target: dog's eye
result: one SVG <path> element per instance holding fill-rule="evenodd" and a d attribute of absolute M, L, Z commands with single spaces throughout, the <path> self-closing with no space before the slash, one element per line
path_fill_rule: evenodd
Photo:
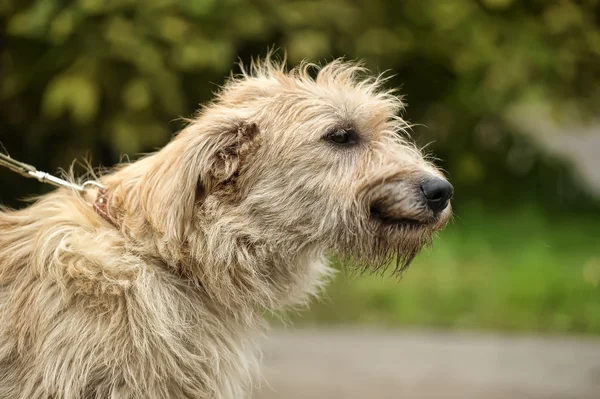
<path fill-rule="evenodd" d="M 346 146 L 356 144 L 358 140 L 358 136 L 356 132 L 352 129 L 335 129 L 327 134 L 325 137 L 327 140 L 333 143 Z"/>

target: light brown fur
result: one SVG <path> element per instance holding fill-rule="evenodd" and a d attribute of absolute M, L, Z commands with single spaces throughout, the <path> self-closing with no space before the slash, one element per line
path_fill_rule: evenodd
<path fill-rule="evenodd" d="M 20 211 L 0 210 L 0 398 L 38 399 L 57 398 L 246 398 L 257 379 L 260 355 L 256 342 L 263 329 L 261 312 L 306 303 L 332 274 L 324 258 L 329 251 L 375 268 L 396 257 L 404 267 L 437 230 L 449 220 L 450 208 L 435 220 L 415 198 L 414 184 L 422 175 L 442 175 L 399 135 L 407 126 L 397 115 L 403 103 L 391 93 L 380 89 L 381 78 L 362 78 L 364 68 L 337 60 L 320 69 L 307 64 L 286 73 L 281 65 L 266 59 L 224 85 L 215 102 L 205 107 L 167 147 L 134 163 L 123 165 L 100 179 L 107 188 L 110 213 L 118 229 L 100 217 L 90 206 L 97 193 L 90 191 L 84 197 L 63 188 L 39 199 L 32 205 Z M 382 225 L 370 217 L 369 204 L 391 198 L 398 217 L 422 220 L 420 227 Z M 338 126 L 350 126 L 361 134 L 361 144 L 352 148 L 337 148 L 322 138 L 324 133 Z M 318 71 L 316 79 L 310 77 L 311 70 Z"/>

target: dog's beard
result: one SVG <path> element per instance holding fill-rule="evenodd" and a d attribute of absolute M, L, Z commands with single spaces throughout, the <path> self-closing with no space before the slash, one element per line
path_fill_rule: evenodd
<path fill-rule="evenodd" d="M 363 223 L 358 223 L 355 227 L 347 226 L 344 234 L 338 234 L 336 240 L 332 233 L 334 242 L 331 246 L 335 251 L 343 265 L 350 270 L 362 273 L 383 274 L 390 270 L 393 275 L 400 276 L 408 267 L 423 247 L 430 244 L 432 240 L 433 230 L 430 226 L 420 226 L 400 225 L 389 226 L 383 225 L 367 217 Z"/>

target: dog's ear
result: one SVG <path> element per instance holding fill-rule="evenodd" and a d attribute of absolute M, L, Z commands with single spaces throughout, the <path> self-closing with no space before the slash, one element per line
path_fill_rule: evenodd
<path fill-rule="evenodd" d="M 184 241 L 194 221 L 194 209 L 203 196 L 208 194 L 237 175 L 246 158 L 257 148 L 259 128 L 255 123 L 228 120 L 203 124 L 201 117 L 185 129 L 163 149 L 154 155 L 145 179 L 146 188 L 144 209 L 151 224 L 170 240 Z"/>
<path fill-rule="evenodd" d="M 230 180 L 236 176 L 241 166 L 249 155 L 255 150 L 258 144 L 257 137 L 259 130 L 256 123 L 237 122 L 233 124 L 228 131 L 214 139 L 215 145 L 207 156 L 207 160 L 206 169 L 199 174 L 201 188 L 206 192 L 210 192 L 213 188 Z"/>

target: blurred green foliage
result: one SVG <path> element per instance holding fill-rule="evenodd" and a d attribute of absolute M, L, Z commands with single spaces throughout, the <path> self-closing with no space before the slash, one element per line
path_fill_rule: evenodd
<path fill-rule="evenodd" d="M 524 332 L 600 334 L 600 252 L 598 248 L 598 230 L 600 215 L 590 218 L 547 217 L 534 208 L 523 207 L 511 211 L 501 210 L 494 212 L 485 211 L 477 206 L 467 206 L 464 215 L 442 232 L 432 247 L 423 251 L 398 283 L 395 278 L 367 275 L 358 278 L 347 273 L 340 273 L 324 294 L 324 299 L 312 304 L 310 312 L 290 313 L 297 323 L 367 324 L 389 326 L 422 326 L 438 328 L 481 329 Z"/>
<path fill-rule="evenodd" d="M 292 65 L 303 59 L 326 60 L 338 56 L 364 59 L 374 71 L 389 70 L 396 75 L 389 85 L 401 86 L 409 105 L 408 119 L 417 124 L 415 135 L 421 144 L 433 142 L 429 149 L 442 160 L 439 164 L 448 171 L 457 188 L 457 200 L 477 197 L 505 201 L 509 192 L 512 200 L 526 198 L 548 202 L 580 197 L 564 167 L 538 152 L 526 136 L 512 130 L 504 120 L 507 108 L 523 102 L 542 102 L 554 108 L 557 119 L 566 114 L 594 114 L 600 104 L 600 0 L 404 0 L 353 0 L 301 1 L 251 0 L 0 0 L 0 138 L 12 155 L 51 171 L 90 154 L 93 164 L 113 165 L 124 154 L 133 155 L 162 146 L 181 125 L 178 118 L 191 115 L 201 102 L 207 101 L 233 67 L 238 56 L 245 62 L 253 55 L 264 55 L 269 46 L 286 48 Z M 9 188 L 1 193 L 0 201 L 15 204 L 13 199 L 42 189 L 38 186 L 1 174 L 0 178 Z"/>

